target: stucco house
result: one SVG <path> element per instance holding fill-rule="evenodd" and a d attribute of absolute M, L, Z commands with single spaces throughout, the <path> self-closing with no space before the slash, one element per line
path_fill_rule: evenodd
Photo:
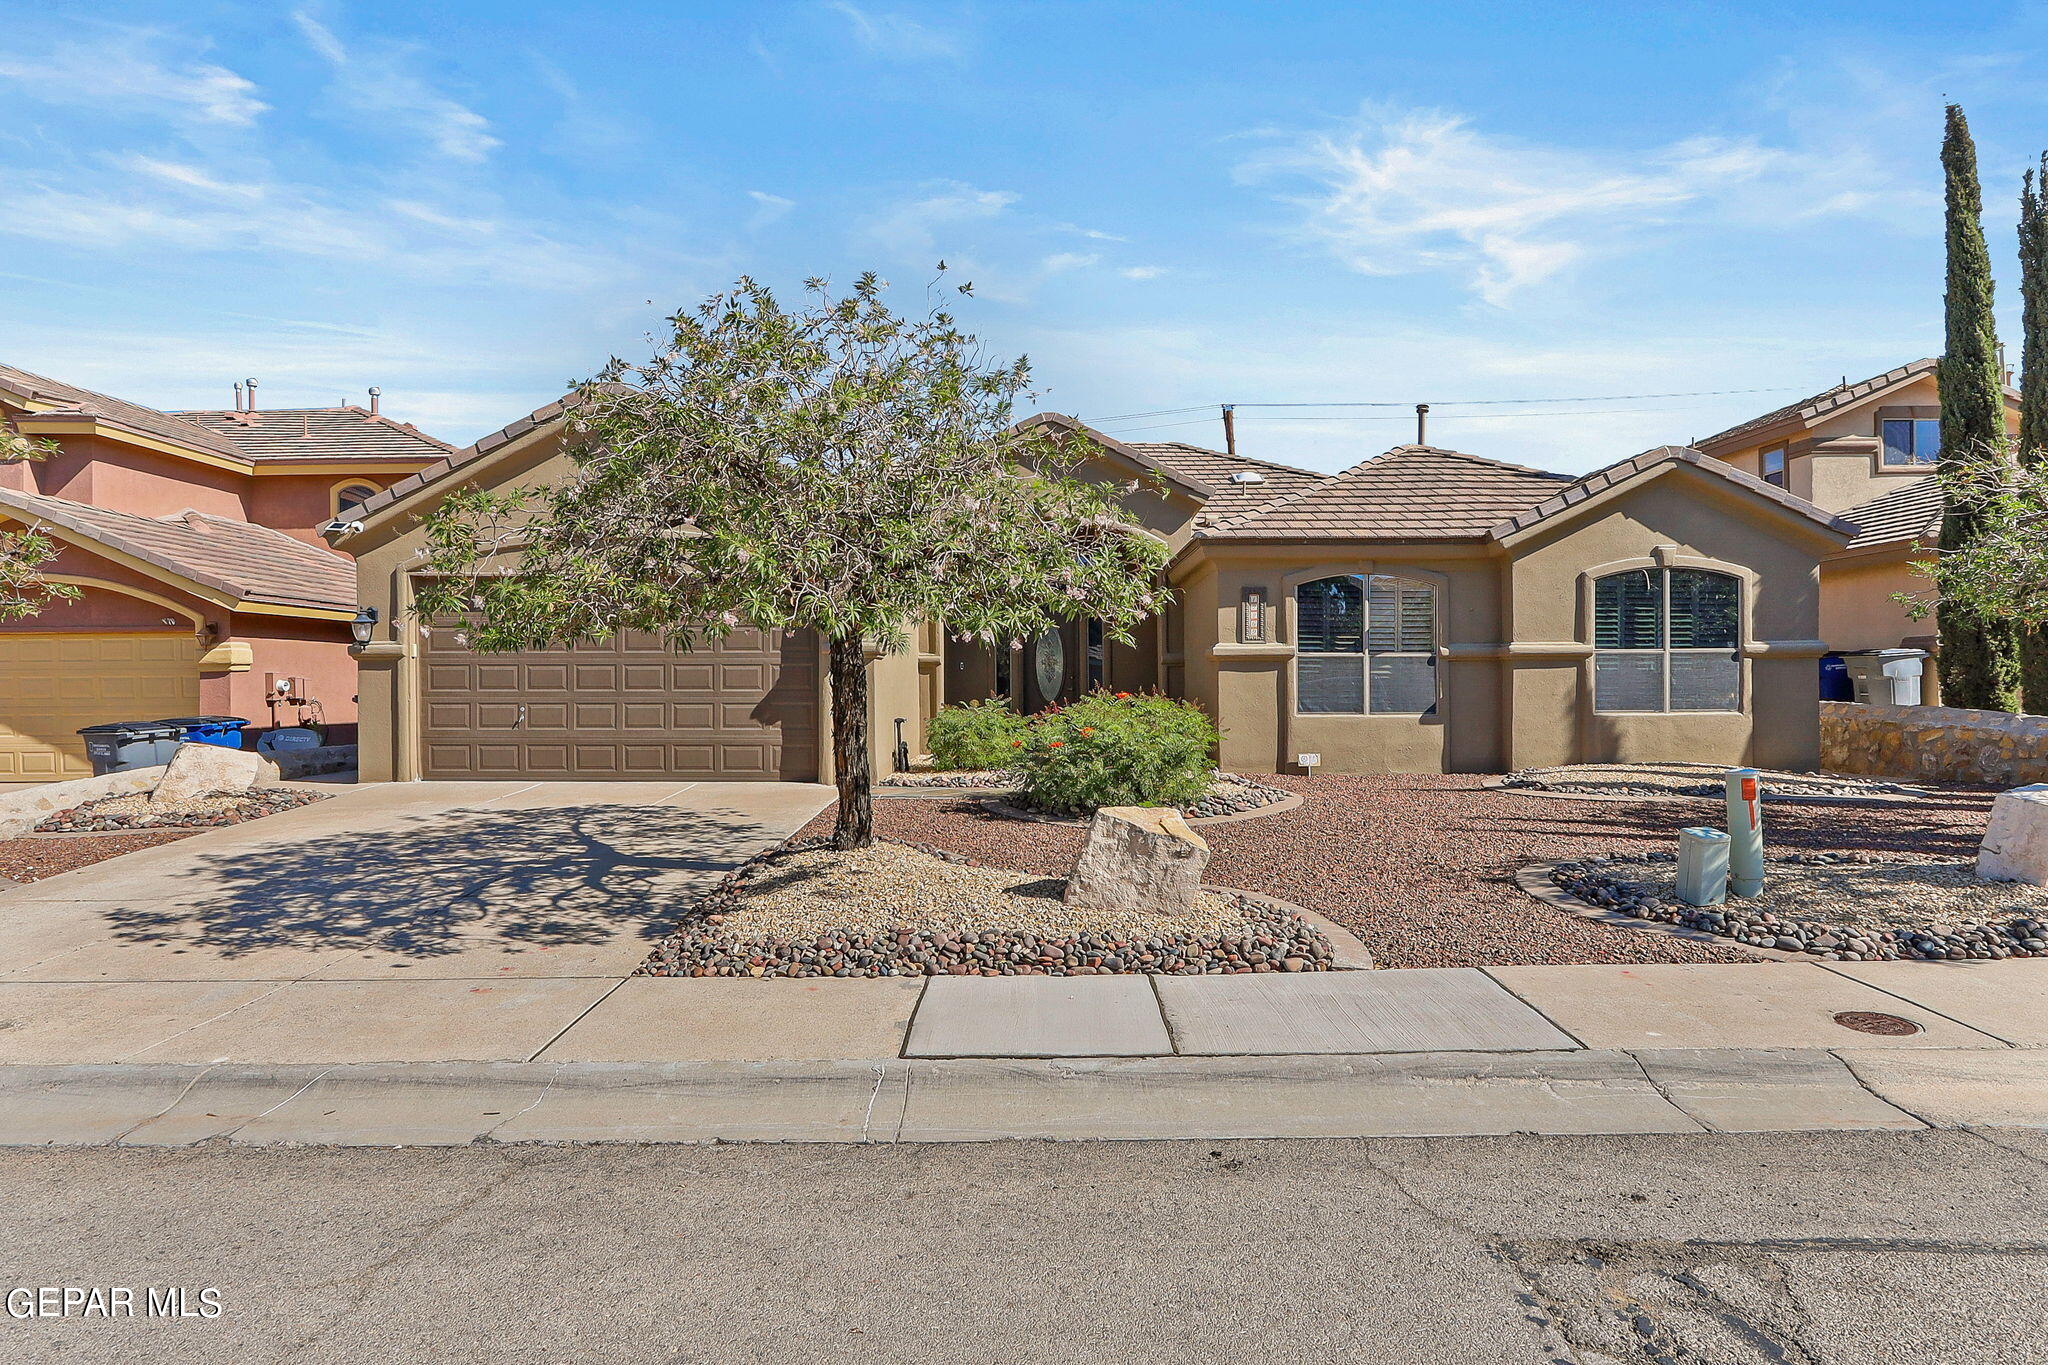
<path fill-rule="evenodd" d="M 1696 449 L 1795 494 L 1856 525 L 1854 538 L 1822 562 L 1820 636 L 1834 651 L 1910 646 L 1933 649 L 1938 638 L 1934 618 L 1912 619 L 1894 595 L 1926 592 L 1931 585 L 1911 565 L 1930 556 L 1938 536 L 1943 496 L 1935 471 L 1940 451 L 1940 402 L 1935 358 L 1922 358 L 1859 382 L 1846 381 L 1692 443 Z M 2008 430 L 2017 433 L 2019 392 L 2008 382 L 2005 395 Z M 1925 699 L 1934 702 L 1935 673 L 1930 667 L 1925 675 Z"/>
<path fill-rule="evenodd" d="M 1092 468 L 1119 485 L 1130 520 L 1167 543 L 1173 603 L 1125 646 L 1078 620 L 1002 651 L 950 639 L 941 622 L 918 623 L 909 648 L 873 658 L 876 765 L 886 773 L 898 726 L 915 754 L 925 720 L 943 703 L 1001 695 L 1027 711 L 1092 688 L 1159 688 L 1202 704 L 1222 727 L 1221 763 L 1245 771 L 1293 770 L 1311 753 L 1325 772 L 1485 772 L 1568 761 L 1682 759 L 1806 768 L 1816 766 L 1821 561 L 1849 545 L 1854 528 L 1804 498 L 1691 448 L 1663 447 L 1575 478 L 1428 446 L 1403 446 L 1331 476 L 1175 443 L 1122 443 L 1057 413 L 1033 417 L 1088 441 Z M 378 611 L 375 639 L 359 649 L 364 780 L 504 777 L 818 779 L 830 776 L 819 641 L 798 632 L 743 632 L 717 647 L 682 653 L 651 637 L 522 654 L 472 654 L 455 631 L 415 621 L 409 607 L 423 537 L 417 518 L 457 487 L 545 483 L 570 472 L 560 401 L 398 483 L 359 509 L 360 528 L 337 538 L 356 558 L 363 603 Z"/>
<path fill-rule="evenodd" d="M 320 535 L 318 528 L 446 452 L 448 446 L 374 411 L 357 407 L 257 411 L 247 400 L 228 411 L 166 412 L 0 364 L 0 430 L 55 442 L 58 452 L 48 460 L 0 459 L 0 530 L 39 527 L 62 545 L 46 573 L 81 590 L 76 600 L 52 602 L 32 617 L 0 624 L 0 783 L 55 780 L 90 772 L 77 730 L 88 724 L 195 714 L 233 715 L 248 720 L 252 731 L 320 720 L 347 739 L 355 720 L 355 668 L 346 648 L 357 607 L 353 569 Z"/>

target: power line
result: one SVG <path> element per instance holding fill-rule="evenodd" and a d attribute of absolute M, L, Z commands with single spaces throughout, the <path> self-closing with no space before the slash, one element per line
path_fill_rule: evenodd
<path fill-rule="evenodd" d="M 1432 409 L 1442 406 L 1464 406 L 1622 401 L 1785 392 L 1791 390 L 1787 385 L 1766 388 L 1566 397 L 1470 400 L 1426 400 Z M 1414 404 L 1407 402 L 1375 401 L 1353 402 L 1278 402 L 1236 403 L 1221 405 L 1238 408 L 1412 408 Z"/>
<path fill-rule="evenodd" d="M 1699 405 L 1642 409 L 1594 409 L 1474 414 L 1444 414 L 1445 420 L 1462 421 L 1536 419 L 1593 415 L 1634 415 L 1677 412 L 1697 410 Z M 1373 416 L 1277 416 L 1262 418 L 1262 422 L 1335 422 L 1344 423 L 1407 422 L 1414 419 L 1406 412 L 1397 415 Z M 1120 436 L 1213 423 L 1216 418 L 1207 417 L 1192 420 L 1125 428 L 1113 434 Z"/>

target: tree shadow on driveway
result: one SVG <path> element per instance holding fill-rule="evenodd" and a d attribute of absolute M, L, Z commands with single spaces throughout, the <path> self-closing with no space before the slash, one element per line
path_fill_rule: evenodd
<path fill-rule="evenodd" d="M 589 806 L 495 811 L 462 809 L 433 814 L 393 829 L 308 836 L 303 842 L 202 855 L 190 869 L 166 878 L 165 900 L 109 909 L 114 936 L 133 943 L 207 948 L 228 957 L 270 948 L 373 950 L 426 959 L 484 945 L 551 947 L 600 944 L 621 935 L 658 940 L 684 905 L 730 867 L 777 841 L 784 831 L 737 814 L 710 814 L 669 807 Z"/>

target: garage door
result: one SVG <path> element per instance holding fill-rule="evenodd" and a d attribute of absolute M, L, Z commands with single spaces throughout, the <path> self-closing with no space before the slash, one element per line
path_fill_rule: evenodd
<path fill-rule="evenodd" d="M 198 709 L 197 641 L 190 632 L 100 634 L 0 634 L 0 782 L 46 781 L 91 775 L 78 729 L 91 724 L 195 714 Z"/>
<path fill-rule="evenodd" d="M 672 648 L 662 636 L 632 631 L 601 645 L 492 655 L 471 652 L 461 644 L 458 630 L 445 627 L 430 631 L 422 649 L 422 772 L 429 779 L 555 778 L 636 780 L 678 777 L 717 780 L 815 780 L 818 769 L 818 670 L 816 637 L 808 632 L 736 631 L 719 643 L 688 651 Z"/>

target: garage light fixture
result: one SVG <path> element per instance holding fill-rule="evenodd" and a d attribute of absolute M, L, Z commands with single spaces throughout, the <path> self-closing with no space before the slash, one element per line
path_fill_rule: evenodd
<path fill-rule="evenodd" d="M 359 609 L 350 624 L 353 639 L 360 644 L 369 642 L 376 622 L 379 618 L 377 610 L 373 607 L 366 606 Z"/>

